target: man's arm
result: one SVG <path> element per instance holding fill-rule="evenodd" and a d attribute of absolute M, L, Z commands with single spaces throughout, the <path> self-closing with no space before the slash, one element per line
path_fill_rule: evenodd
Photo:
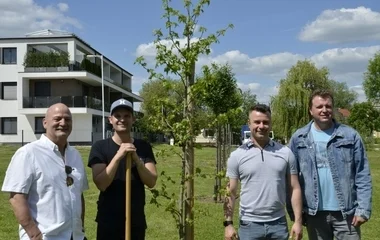
<path fill-rule="evenodd" d="M 298 175 L 294 174 L 291 174 L 289 178 L 290 185 L 289 186 L 289 192 L 291 193 L 290 200 L 291 198 L 291 203 L 294 215 L 294 222 L 298 222 L 302 224 L 302 198 L 301 189 L 299 184 Z"/>
<path fill-rule="evenodd" d="M 295 138 L 293 134 L 289 142 L 288 148 L 289 147 L 292 153 L 290 156 L 289 161 L 290 166 L 288 166 L 297 172 L 301 171 L 300 170 L 298 166 L 297 151 L 297 149 L 295 143 Z M 291 196 L 292 198 L 291 178 L 289 177 L 290 175 L 290 169 L 288 169 L 288 174 L 287 178 L 288 190 L 286 197 L 286 208 L 291 221 L 295 221 L 294 211 L 292 207 L 292 203 Z M 301 196 L 302 198 L 302 194 L 301 192 Z"/>
<path fill-rule="evenodd" d="M 225 198 L 224 207 L 224 214 L 226 221 L 231 221 L 233 220 L 233 216 L 235 203 L 237 193 L 238 183 L 238 179 L 234 179 L 230 178 L 227 187 L 227 193 Z"/>
<path fill-rule="evenodd" d="M 121 160 L 126 157 L 124 152 L 117 152 L 117 153 L 113 158 L 109 164 L 107 165 L 103 163 L 98 163 L 91 165 L 92 171 L 93 180 L 95 184 L 100 191 L 105 191 L 112 182 L 114 178 Z"/>
<path fill-rule="evenodd" d="M 357 194 L 357 200 L 358 206 L 355 212 L 355 216 L 353 222 L 354 226 L 359 226 L 370 218 L 372 206 L 371 207 L 372 199 L 372 182 L 371 177 L 367 155 L 365 151 L 364 145 L 360 136 L 358 134 L 356 137 L 354 153 L 355 169 L 356 170 L 355 175 L 355 182 Z"/>
<path fill-rule="evenodd" d="M 149 162 L 144 164 L 144 162 L 138 158 L 137 153 L 136 155 L 136 156 L 138 159 L 133 160 L 135 161 L 138 172 L 139 175 L 141 180 L 144 184 L 150 188 L 152 188 L 155 186 L 157 178 L 157 173 L 156 166 L 153 162 Z"/>
<path fill-rule="evenodd" d="M 23 227 L 30 239 L 35 240 L 42 240 L 42 236 L 41 232 L 37 226 L 31 215 L 27 200 L 28 196 L 26 194 L 10 192 L 10 203 L 12 206 L 14 213 L 15 216 L 19 224 Z"/>
<path fill-rule="evenodd" d="M 224 212 L 225 220 L 228 221 L 233 221 L 233 217 L 234 209 L 237 193 L 238 183 L 238 179 L 236 179 L 230 178 L 227 187 L 227 193 L 225 198 L 224 207 Z M 225 227 L 225 239 L 236 239 L 237 235 L 235 230 L 232 224 Z"/>
<path fill-rule="evenodd" d="M 294 216 L 294 224 L 291 229 L 290 236 L 297 240 L 302 238 L 302 198 L 301 189 L 299 184 L 298 175 L 294 174 L 291 174 L 289 178 L 288 176 L 289 188 L 289 193 L 291 194 L 290 198 Z"/>

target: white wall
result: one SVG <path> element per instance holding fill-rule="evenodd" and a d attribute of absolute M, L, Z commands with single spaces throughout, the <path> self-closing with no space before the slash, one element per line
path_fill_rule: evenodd
<path fill-rule="evenodd" d="M 92 122 L 92 114 L 73 114 L 73 127 L 71 135 L 69 137 L 69 141 L 72 142 L 91 142 Z"/>
<path fill-rule="evenodd" d="M 3 112 L 2 117 L 13 117 L 17 116 L 17 134 L 13 135 L 4 135 L 0 134 L 0 143 L 22 143 L 23 140 L 24 143 L 33 141 L 39 139 L 40 134 L 34 134 L 35 128 L 35 117 L 43 117 L 45 114 L 38 114 L 34 115 L 30 114 L 25 115 L 19 114 L 11 114 L 13 113 L 5 114 Z M 92 114 L 73 114 L 73 127 L 71 135 L 69 137 L 69 142 L 91 142 L 92 139 L 91 135 L 92 129 Z M 13 104 L 9 104 L 9 108 L 12 108 L 12 105 L 17 112 L 17 104 L 15 100 Z M 0 103 L 1 110 L 4 106 Z"/>
<path fill-rule="evenodd" d="M 23 65 L 24 61 L 24 57 L 26 50 L 26 44 L 24 43 L 1 43 L 0 41 L 0 48 L 12 48 L 16 47 L 17 49 L 17 64 L 0 64 L 0 82 L 4 82 L 8 81 L 15 82 L 18 80 L 18 72 L 22 72 L 24 71 L 24 67 Z"/>

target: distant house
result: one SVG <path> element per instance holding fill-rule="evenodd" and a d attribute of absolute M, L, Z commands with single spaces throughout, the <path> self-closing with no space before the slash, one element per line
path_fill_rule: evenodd
<path fill-rule="evenodd" d="M 350 115 L 350 111 L 347 109 L 342 108 L 338 108 L 338 110 L 337 110 L 340 115 L 345 119 L 347 119 Z"/>
<path fill-rule="evenodd" d="M 70 107 L 74 123 L 72 133 L 69 138 L 70 143 L 89 143 L 101 139 L 103 134 L 103 118 L 102 103 L 104 103 L 105 116 L 109 115 L 108 109 L 111 103 L 120 98 L 125 98 L 133 103 L 144 101 L 141 97 L 132 92 L 132 74 L 99 52 L 73 33 L 54 30 L 43 30 L 20 37 L 12 37 L 0 38 L 0 143 L 13 143 L 30 142 L 39 138 L 41 134 L 45 132 L 43 125 L 44 114 L 49 106 L 55 103 L 63 103 Z M 90 54 L 93 58 L 87 58 Z"/>

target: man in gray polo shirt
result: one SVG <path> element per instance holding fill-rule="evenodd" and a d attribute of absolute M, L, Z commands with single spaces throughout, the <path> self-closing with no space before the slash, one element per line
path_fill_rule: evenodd
<path fill-rule="evenodd" d="M 294 210 L 295 220 L 291 230 L 291 237 L 295 239 L 302 239 L 302 202 L 300 186 L 298 180 L 297 169 L 294 156 L 289 148 L 271 140 L 268 135 L 271 130 L 271 112 L 269 107 L 263 104 L 259 104 L 250 108 L 248 124 L 251 132 L 251 140 L 241 146 L 231 154 L 227 164 L 227 176 L 229 177 L 228 192 L 224 207 L 226 221 L 224 222 L 225 230 L 225 239 L 230 240 L 237 239 L 237 234 L 233 225 L 233 215 L 235 200 L 237 195 L 238 181 L 241 181 L 240 208 L 240 224 L 238 234 L 240 240 L 269 239 L 288 239 L 289 237 L 285 212 L 286 197 L 287 191 L 291 197 L 291 203 Z"/>

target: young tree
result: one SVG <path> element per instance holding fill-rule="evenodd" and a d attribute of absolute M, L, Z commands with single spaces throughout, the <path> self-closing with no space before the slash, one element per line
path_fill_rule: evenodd
<path fill-rule="evenodd" d="M 194 214 L 193 210 L 194 202 L 194 139 L 197 134 L 195 123 L 195 98 L 196 94 L 193 89 L 195 82 L 195 65 L 200 55 L 208 55 L 211 51 L 211 45 L 219 42 L 219 37 L 223 36 L 228 28 L 233 27 L 231 25 L 213 34 L 205 36 L 207 29 L 199 24 L 199 18 L 204 12 L 204 8 L 210 4 L 210 0 L 200 0 L 194 4 L 191 0 L 183 0 L 184 9 L 174 9 L 171 5 L 171 0 L 162 0 L 164 12 L 163 17 L 166 20 L 165 25 L 165 30 L 160 29 L 153 31 L 156 38 L 155 43 L 157 51 L 155 69 L 150 68 L 142 56 L 137 58 L 136 62 L 146 69 L 150 75 L 149 79 L 166 79 L 168 75 L 173 76 L 180 79 L 183 87 L 184 97 L 182 103 L 182 120 L 172 125 L 166 123 L 164 126 L 172 131 L 177 139 L 177 143 L 182 146 L 184 171 L 182 175 L 181 186 L 182 186 L 184 199 L 180 199 L 181 208 L 178 212 L 180 216 L 179 231 L 180 239 L 190 240 L 194 239 Z M 163 69 L 164 73 L 159 73 L 159 68 Z M 168 113 L 168 117 L 174 113 Z M 155 106 L 159 108 L 162 106 Z"/>
<path fill-rule="evenodd" d="M 211 67 L 205 66 L 203 69 L 203 76 L 200 77 L 197 83 L 197 87 L 199 91 L 201 102 L 206 106 L 211 109 L 215 120 L 212 122 L 210 127 L 216 127 L 217 139 L 217 146 L 216 173 L 214 189 L 214 201 L 221 200 L 221 196 L 220 191 L 222 186 L 221 181 L 221 176 L 224 172 L 227 159 L 227 154 L 229 154 L 229 141 L 230 137 L 229 124 L 239 116 L 242 100 L 232 68 L 228 65 L 222 65 L 212 64 Z"/>
<path fill-rule="evenodd" d="M 165 126 L 166 125 L 172 126 L 177 122 L 181 121 L 183 117 L 181 113 L 182 109 L 182 102 L 185 95 L 183 89 L 182 85 L 179 81 L 170 79 L 153 79 L 144 83 L 139 93 L 144 100 L 141 104 L 141 110 L 144 114 L 144 116 L 141 120 L 149 131 L 150 132 L 160 132 L 175 138 L 173 131 Z M 165 124 L 161 123 L 165 121 Z"/>
<path fill-rule="evenodd" d="M 367 99 L 374 104 L 380 104 L 380 52 L 377 52 L 373 58 L 369 60 L 369 62 L 365 76 L 363 84 L 363 86 Z"/>

